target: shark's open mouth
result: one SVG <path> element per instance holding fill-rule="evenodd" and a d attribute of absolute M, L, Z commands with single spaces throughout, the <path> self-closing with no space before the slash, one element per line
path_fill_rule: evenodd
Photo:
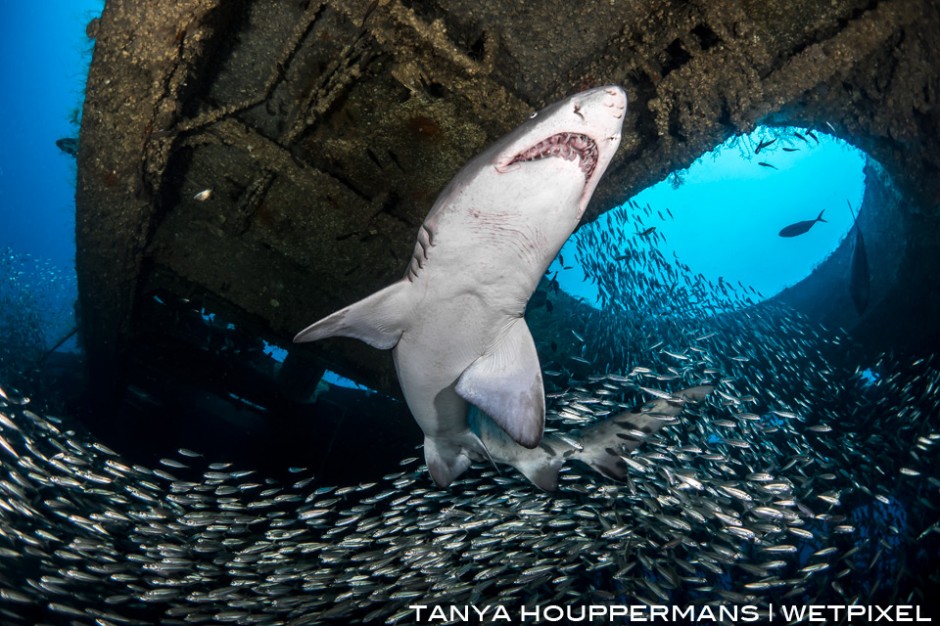
<path fill-rule="evenodd" d="M 569 160 L 580 159 L 580 168 L 585 173 L 585 177 L 588 181 L 596 168 L 598 157 L 598 148 L 593 139 L 586 135 L 574 133 L 559 133 L 544 140 L 515 156 L 509 164 L 535 160 L 550 157 L 559 157 Z"/>

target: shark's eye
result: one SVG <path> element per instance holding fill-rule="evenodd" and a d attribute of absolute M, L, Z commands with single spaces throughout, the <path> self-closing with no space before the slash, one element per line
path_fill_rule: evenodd
<path fill-rule="evenodd" d="M 529 119 L 534 119 L 538 116 L 538 112 L 533 112 L 529 117 Z"/>

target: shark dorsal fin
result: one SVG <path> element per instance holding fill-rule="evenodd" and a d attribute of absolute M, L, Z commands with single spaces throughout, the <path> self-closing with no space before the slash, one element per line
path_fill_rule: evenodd
<path fill-rule="evenodd" d="M 541 439 L 545 421 L 545 404 L 542 379 L 538 358 L 533 339 L 524 320 L 516 317 L 511 323 L 506 332 L 502 333 L 492 348 L 472 363 L 459 377 L 455 391 L 465 400 L 478 407 L 489 416 L 516 442 L 528 448 L 535 448 Z"/>

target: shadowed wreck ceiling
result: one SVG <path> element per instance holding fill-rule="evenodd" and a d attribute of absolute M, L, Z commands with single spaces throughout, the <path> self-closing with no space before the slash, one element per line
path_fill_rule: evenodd
<path fill-rule="evenodd" d="M 96 42 L 82 121 L 77 194 L 77 235 L 82 337 L 98 384 L 120 386 L 130 363 L 145 360 L 210 378 L 225 367 L 227 376 L 251 379 L 254 371 L 230 365 L 260 353 L 259 338 L 288 347 L 292 335 L 311 322 L 400 278 L 412 250 L 415 233 L 438 193 L 466 161 L 546 104 L 587 87 L 613 83 L 624 86 L 630 100 L 623 141 L 588 210 L 588 221 L 680 168 L 733 135 L 748 132 L 758 124 L 796 125 L 828 131 L 865 150 L 882 164 L 902 196 L 891 216 L 869 217 L 900 252 L 891 284 L 883 287 L 882 303 L 851 322 L 858 334 L 872 340 L 901 314 L 927 320 L 940 318 L 937 291 L 907 276 L 915 266 L 922 276 L 940 277 L 937 249 L 940 152 L 936 32 L 940 32 L 940 10 L 932 0 L 676 1 L 631 2 L 623 0 L 584 3 L 534 2 L 359 0 L 309 1 L 263 0 L 108 0 L 103 16 L 88 27 Z M 390 357 L 352 340 L 337 340 L 292 348 L 278 381 L 281 390 L 302 397 L 327 367 L 378 389 L 398 393 Z M 244 334 L 244 344 L 218 348 L 219 359 L 193 364 L 191 346 L 213 339 L 187 321 L 186 311 L 204 309 Z M 785 296 L 826 321 L 842 322 L 837 313 L 795 289 Z M 927 322 L 898 343 L 937 342 L 937 322 Z M 872 232 L 870 246 L 889 245 Z"/>

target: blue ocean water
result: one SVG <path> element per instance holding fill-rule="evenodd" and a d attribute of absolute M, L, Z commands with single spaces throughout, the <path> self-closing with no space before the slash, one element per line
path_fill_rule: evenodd
<path fill-rule="evenodd" d="M 4 95 L 0 105 L 0 225 L 0 300 L 6 308 L 22 309 L 16 320 L 28 319 L 37 326 L 45 347 L 50 347 L 74 328 L 74 305 L 77 295 L 74 265 L 75 249 L 75 159 L 55 145 L 61 138 L 77 138 L 85 84 L 93 45 L 84 32 L 88 21 L 102 12 L 104 0 L 52 0 L 43 3 L 3 0 L 0 4 L 0 59 L 0 80 Z"/>
<path fill-rule="evenodd" d="M 809 133 L 804 129 L 759 126 L 753 133 L 731 138 L 687 167 L 630 199 L 641 208 L 650 207 L 650 217 L 639 210 L 628 210 L 637 220 L 625 236 L 636 237 L 654 227 L 657 234 L 656 245 L 667 258 L 675 258 L 712 282 L 723 280 L 755 289 L 767 299 L 805 278 L 840 245 L 854 222 L 848 203 L 857 210 L 863 199 L 865 153 L 841 140 L 823 133 Z M 564 291 L 598 305 L 597 286 L 584 280 L 584 274 L 573 267 L 579 238 L 577 231 L 561 250 L 561 258 L 550 267 Z M 792 223 L 815 219 L 823 211 L 825 220 L 798 237 L 779 237 L 779 230 Z M 599 218 L 593 228 L 618 231 L 609 214 Z M 761 142 L 774 142 L 755 154 Z"/>
<path fill-rule="evenodd" d="M 3 227 L 0 231 L 0 245 L 50 260 L 58 266 L 69 267 L 74 264 L 74 159 L 56 147 L 56 139 L 76 136 L 93 42 L 85 35 L 85 24 L 103 10 L 103 0 L 53 0 L 41 3 L 4 0 L 0 4 L 0 22 L 3 32 L 0 42 L 0 80 L 5 87 L 0 112 L 0 196 L 2 200 Z"/>

